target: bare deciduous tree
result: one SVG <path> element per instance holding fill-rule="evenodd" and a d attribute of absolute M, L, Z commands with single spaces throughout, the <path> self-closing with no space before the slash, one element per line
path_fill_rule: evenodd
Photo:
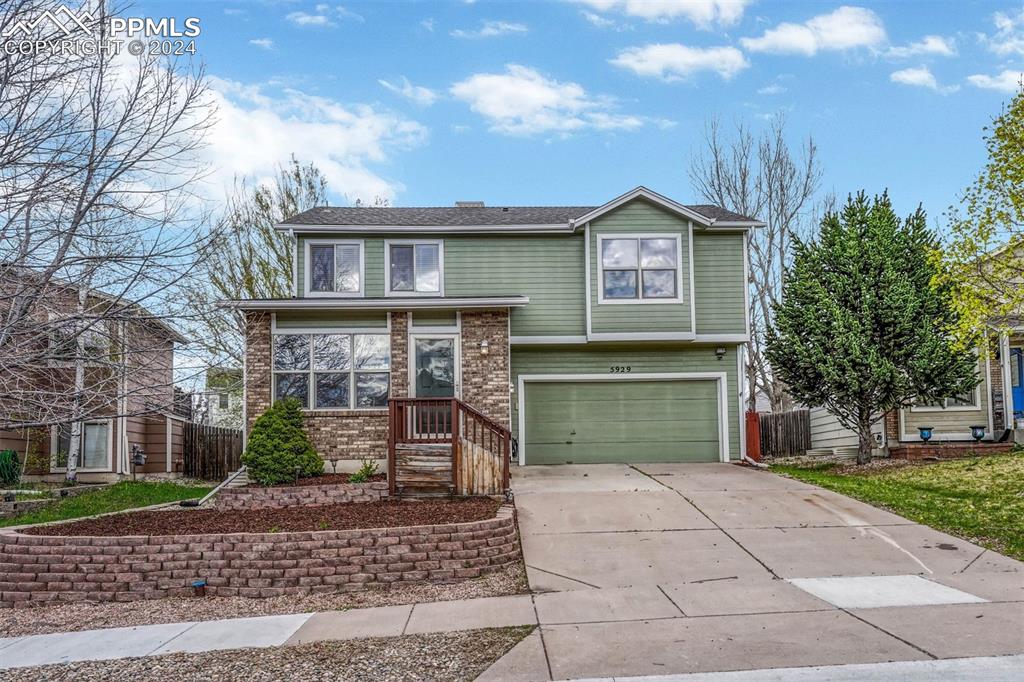
<path fill-rule="evenodd" d="M 0 429 L 73 423 L 68 477 L 74 479 L 81 421 L 93 415 L 117 416 L 136 411 L 170 408 L 172 397 L 168 368 L 153 366 L 165 362 L 167 345 L 175 335 L 166 320 L 185 313 L 179 288 L 205 250 L 201 234 L 193 227 L 198 207 L 190 189 L 204 171 L 198 155 L 214 114 L 202 70 L 180 60 L 152 56 L 134 57 L 102 50 L 55 54 L 41 49 L 6 55 L 0 65 Z M 13 0 L 0 7 L 0 36 L 17 22 L 33 19 L 54 5 L 40 0 Z M 111 11 L 100 2 L 86 28 L 73 27 L 71 39 L 103 39 Z M 53 26 L 54 38 L 70 38 Z"/>
<path fill-rule="evenodd" d="M 758 393 L 768 398 L 773 411 L 787 409 L 789 400 L 784 387 L 773 375 L 765 354 L 765 333 L 772 323 L 772 310 L 782 297 L 782 274 L 789 264 L 793 236 L 806 236 L 814 227 L 819 207 L 816 203 L 822 172 L 814 140 L 810 137 L 798 148 L 792 147 L 786 137 L 785 120 L 777 115 L 764 133 L 756 138 L 750 128 L 741 122 L 727 139 L 717 118 L 708 122 L 704 138 L 704 149 L 691 160 L 689 177 L 697 195 L 707 201 L 744 215 L 757 218 L 766 223 L 765 227 L 751 231 L 749 238 L 751 338 L 747 354 L 747 370 L 750 389 L 749 408 L 753 410 Z"/>
<path fill-rule="evenodd" d="M 293 156 L 286 165 L 280 167 L 272 182 L 262 184 L 250 178 L 238 179 L 221 215 L 207 231 L 207 250 L 195 275 L 195 285 L 190 289 L 191 307 L 196 316 L 193 326 L 195 338 L 200 339 L 212 366 L 241 367 L 244 359 L 245 317 L 238 311 L 219 308 L 217 302 L 228 299 L 285 298 L 291 296 L 291 287 L 295 239 L 289 233 L 274 229 L 275 225 L 310 208 L 328 205 L 328 190 L 326 181 L 314 164 L 302 164 Z"/>

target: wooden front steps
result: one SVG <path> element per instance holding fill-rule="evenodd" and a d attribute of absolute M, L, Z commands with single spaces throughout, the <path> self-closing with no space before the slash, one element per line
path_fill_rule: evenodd
<path fill-rule="evenodd" d="M 428 497 L 449 496 L 453 494 L 451 448 L 446 444 L 402 444 L 395 447 L 396 494 L 400 497 Z"/>

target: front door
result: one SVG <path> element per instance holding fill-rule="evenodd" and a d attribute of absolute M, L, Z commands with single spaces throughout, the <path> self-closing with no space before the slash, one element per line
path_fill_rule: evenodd
<path fill-rule="evenodd" d="M 411 335 L 410 342 L 412 361 L 410 365 L 411 397 L 420 398 L 448 399 L 460 396 L 460 382 L 459 339 L 457 334 L 431 334 L 427 335 Z M 449 437 L 452 423 L 451 404 L 447 402 L 440 404 L 422 404 L 415 407 L 413 422 L 415 430 L 422 438 Z"/>
<path fill-rule="evenodd" d="M 460 376 L 458 334 L 432 334 L 430 335 L 412 335 L 410 342 L 413 358 L 411 365 L 412 376 L 410 382 L 413 397 L 422 398 L 447 398 L 458 397 L 460 390 Z"/>
<path fill-rule="evenodd" d="M 1010 349 L 1010 375 L 1011 381 L 1013 410 L 1015 419 L 1024 418 L 1024 348 L 1018 347 L 1014 347 Z"/>

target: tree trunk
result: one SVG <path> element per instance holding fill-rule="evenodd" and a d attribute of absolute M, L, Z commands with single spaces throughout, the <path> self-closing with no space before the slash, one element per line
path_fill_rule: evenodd
<path fill-rule="evenodd" d="M 858 451 L 856 460 L 858 465 L 868 464 L 872 458 L 872 452 L 874 445 L 874 439 L 871 430 L 871 426 L 870 413 L 864 410 L 860 410 L 858 416 Z"/>
<path fill-rule="evenodd" d="M 79 454 L 83 450 L 82 446 L 83 426 L 81 419 L 82 409 L 82 397 L 84 392 L 85 376 L 85 353 L 84 316 L 88 293 L 87 286 L 81 285 L 78 292 L 77 314 L 75 319 L 76 331 L 75 371 L 74 378 L 71 431 L 69 443 L 69 449 L 66 467 L 66 481 L 75 483 L 77 476 L 77 470 L 79 462 Z"/>

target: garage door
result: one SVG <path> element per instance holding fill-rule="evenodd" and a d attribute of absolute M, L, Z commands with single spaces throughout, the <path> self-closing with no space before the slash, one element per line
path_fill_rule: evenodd
<path fill-rule="evenodd" d="M 626 462 L 719 462 L 718 382 L 707 380 L 676 381 L 529 382 L 525 384 L 525 426 L 526 464 Z"/>

